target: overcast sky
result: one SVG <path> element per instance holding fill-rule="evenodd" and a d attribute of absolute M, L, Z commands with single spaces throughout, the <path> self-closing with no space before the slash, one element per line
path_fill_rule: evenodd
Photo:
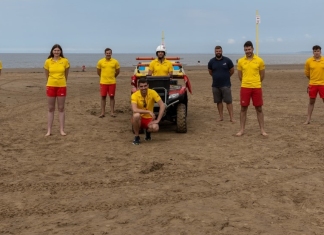
<path fill-rule="evenodd" d="M 102 53 L 105 47 L 111 47 L 114 53 L 152 53 L 161 42 L 162 32 L 164 30 L 165 44 L 169 53 L 213 53 L 215 45 L 222 45 L 224 53 L 242 53 L 244 41 L 250 40 L 255 44 L 256 36 L 256 10 L 258 10 L 261 20 L 259 27 L 259 53 L 293 53 L 303 51 L 310 51 L 313 45 L 318 44 L 324 47 L 324 32 L 323 28 L 324 0 L 222 0 L 165 0 L 161 1 L 149 0 L 9 0 L 0 0 L 0 53 L 48 53 L 53 44 L 58 43 L 63 47 L 64 52 L 73 53 Z"/>

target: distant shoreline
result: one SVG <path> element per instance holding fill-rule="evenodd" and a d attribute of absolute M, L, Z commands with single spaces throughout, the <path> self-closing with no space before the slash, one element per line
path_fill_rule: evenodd
<path fill-rule="evenodd" d="M 260 56 L 265 55 L 285 55 L 304 54 L 308 54 L 311 56 L 313 52 L 311 51 L 301 51 L 297 52 L 293 52 L 275 53 L 269 52 L 263 53 L 258 52 Z M 213 53 L 207 52 L 209 53 L 204 52 L 188 53 L 184 52 L 181 52 L 177 53 L 167 53 L 172 56 L 181 55 L 213 55 Z M 45 55 L 46 58 L 49 54 L 48 52 L 36 52 L 38 53 L 31 52 L 27 52 L 23 53 L 19 52 L 0 52 L 0 56 L 1 58 L 1 54 L 38 54 Z M 69 52 L 64 52 L 64 55 L 76 55 L 81 54 L 96 55 L 100 55 L 104 56 L 104 54 L 103 53 L 93 52 L 77 52 L 73 53 Z M 116 53 L 116 52 L 112 54 L 115 55 L 136 55 L 155 56 L 155 54 L 151 52 L 143 53 Z M 242 51 L 243 52 L 224 53 L 224 56 L 229 55 L 244 55 L 244 52 Z"/>

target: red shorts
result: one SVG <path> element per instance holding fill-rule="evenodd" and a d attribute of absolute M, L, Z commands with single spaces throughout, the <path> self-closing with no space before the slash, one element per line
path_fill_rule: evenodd
<path fill-rule="evenodd" d="M 107 96 L 108 93 L 108 96 L 112 97 L 115 96 L 116 84 L 100 84 L 100 90 L 101 96 L 105 96 L 103 97 Z"/>
<path fill-rule="evenodd" d="M 46 88 L 46 92 L 48 97 L 61 97 L 66 96 L 67 92 L 66 87 L 57 87 L 47 86 Z"/>
<path fill-rule="evenodd" d="M 253 104 L 255 107 L 261 106 L 263 105 L 262 92 L 262 88 L 247 88 L 241 87 L 240 96 L 241 102 L 240 100 L 241 106 L 249 106 L 250 102 L 251 97 L 252 98 Z"/>
<path fill-rule="evenodd" d="M 316 98 L 318 93 L 319 93 L 320 98 L 324 99 L 324 85 L 309 85 L 308 89 L 309 97 L 313 99 L 315 99 Z"/>
<path fill-rule="evenodd" d="M 148 124 L 152 121 L 152 118 L 141 118 L 141 128 L 143 129 L 147 129 L 148 128 Z"/>

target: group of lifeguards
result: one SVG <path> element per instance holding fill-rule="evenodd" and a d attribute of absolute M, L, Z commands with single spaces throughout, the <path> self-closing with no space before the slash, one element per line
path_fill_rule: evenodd
<path fill-rule="evenodd" d="M 251 41 L 247 41 L 244 45 L 245 56 L 237 61 L 238 76 L 241 82 L 240 99 L 241 108 L 240 117 L 240 130 L 235 136 L 242 136 L 245 130 L 246 116 L 247 111 L 251 98 L 257 112 L 257 116 L 262 136 L 268 136 L 264 129 L 264 120 L 262 108 L 263 103 L 262 92 L 262 85 L 265 75 L 265 66 L 264 61 L 253 53 L 253 45 Z M 55 104 L 58 103 L 60 130 L 60 134 L 65 136 L 64 126 L 65 122 L 65 113 L 64 109 L 67 92 L 66 87 L 70 65 L 68 60 L 64 57 L 62 48 L 59 44 L 55 44 L 52 48 L 49 55 L 44 64 L 45 74 L 47 80 L 46 89 L 48 100 L 48 126 L 46 136 L 50 136 L 52 132 L 52 126 L 54 118 Z M 138 84 L 138 90 L 131 95 L 131 105 L 133 113 L 132 120 L 133 130 L 135 134 L 133 142 L 134 146 L 140 144 L 139 132 L 141 128 L 145 130 L 145 140 L 151 140 L 151 132 L 157 132 L 165 109 L 165 105 L 156 91 L 149 89 L 147 81 L 145 77 L 139 79 Z M 233 113 L 230 78 L 234 72 L 234 66 L 232 61 L 228 58 L 222 55 L 222 48 L 219 46 L 215 46 L 215 56 L 208 62 L 208 69 L 213 81 L 212 88 L 214 100 L 217 105 L 220 116 L 220 121 L 223 121 L 223 108 L 222 103 L 226 102 L 230 117 L 230 121 L 234 122 L 233 117 Z M 115 117 L 115 105 L 116 79 L 120 72 L 120 66 L 118 61 L 112 57 L 112 50 L 109 48 L 105 48 L 105 57 L 99 60 L 97 64 L 97 73 L 100 78 L 101 110 L 100 118 L 105 117 L 106 96 L 110 97 L 110 116 Z M 305 124 L 309 124 L 314 107 L 315 100 L 318 93 L 324 102 L 324 59 L 321 55 L 321 47 L 316 44 L 313 48 L 313 56 L 308 59 L 305 64 L 305 74 L 309 81 L 308 91 L 309 95 L 308 115 Z M 148 76 L 168 76 L 172 77 L 173 67 L 172 62 L 165 58 L 166 54 L 166 50 L 164 45 L 159 45 L 156 49 L 156 58 L 150 62 Z M 153 111 L 154 103 L 157 103 L 160 107 L 158 116 L 156 117 Z M 0 76 L 2 69 L 2 64 L 0 60 Z"/>

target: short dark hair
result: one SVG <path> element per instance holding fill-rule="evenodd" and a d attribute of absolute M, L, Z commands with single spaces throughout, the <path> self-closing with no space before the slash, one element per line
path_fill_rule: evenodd
<path fill-rule="evenodd" d="M 244 47 L 252 47 L 253 49 L 253 43 L 251 41 L 247 41 L 244 43 Z"/>
<path fill-rule="evenodd" d="M 218 45 L 214 48 L 217 49 L 222 49 L 222 47 Z"/>
<path fill-rule="evenodd" d="M 138 81 L 138 84 L 145 83 L 147 83 L 147 79 L 145 77 L 141 77 Z"/>
<path fill-rule="evenodd" d="M 108 48 L 106 48 L 104 52 L 106 53 L 107 51 L 111 51 L 112 54 L 112 49 Z"/>
<path fill-rule="evenodd" d="M 321 47 L 318 45 L 314 45 L 316 46 L 313 46 L 312 50 L 313 48 L 313 52 L 315 50 L 321 50 Z"/>

